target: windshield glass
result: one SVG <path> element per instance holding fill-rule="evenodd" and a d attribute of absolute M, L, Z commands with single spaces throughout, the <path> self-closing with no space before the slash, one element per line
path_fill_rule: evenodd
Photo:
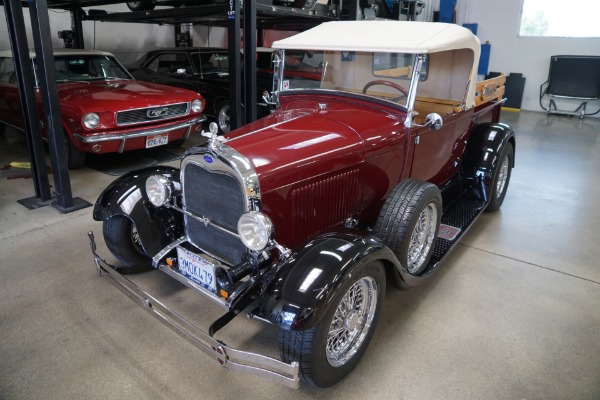
<path fill-rule="evenodd" d="M 132 79 L 129 74 L 114 58 L 103 55 L 70 55 L 66 56 L 55 56 L 54 60 L 55 74 L 57 82 L 72 81 L 89 81 L 103 79 Z M 37 64 L 34 59 L 36 74 L 38 77 Z"/>
<path fill-rule="evenodd" d="M 228 72 L 229 65 L 228 58 L 228 52 L 212 52 L 192 53 L 192 62 L 194 66 L 195 71 L 202 74 L 207 73 L 219 73 Z"/>
<path fill-rule="evenodd" d="M 406 104 L 406 96 L 409 87 L 416 55 L 412 54 L 384 53 L 329 51 L 319 54 L 319 61 L 310 65 L 306 63 L 306 54 L 301 62 L 297 51 L 286 50 L 282 86 L 282 90 L 307 89 L 321 88 L 357 94 L 363 94 L 395 102 L 402 105 Z M 422 67 L 421 80 L 427 79 L 427 64 Z M 311 72 L 299 75 L 299 71 Z M 294 68 L 294 64 L 302 67 Z"/>

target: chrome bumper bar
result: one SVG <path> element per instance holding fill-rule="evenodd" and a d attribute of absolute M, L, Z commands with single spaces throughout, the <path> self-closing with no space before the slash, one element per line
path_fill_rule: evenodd
<path fill-rule="evenodd" d="M 206 121 L 207 117 L 205 115 L 185 122 L 160 128 L 153 128 L 149 129 L 135 130 L 124 133 L 112 133 L 110 132 L 104 133 L 100 136 L 85 136 L 74 132 L 73 137 L 78 140 L 85 143 L 95 143 L 116 140 L 123 140 L 154 135 L 160 134 L 187 127 L 188 131 L 185 136 L 186 140 L 190 133 L 190 128 L 194 125 Z"/>
<path fill-rule="evenodd" d="M 88 232 L 89 240 L 98 274 L 105 277 L 127 296 L 168 327 L 197 348 L 214 358 L 221 366 L 232 370 L 244 372 L 263 377 L 293 388 L 299 388 L 299 365 L 296 361 L 289 364 L 264 355 L 233 349 L 200 329 L 147 293 L 121 274 L 114 268 L 96 254 L 96 247 L 93 232 Z"/>

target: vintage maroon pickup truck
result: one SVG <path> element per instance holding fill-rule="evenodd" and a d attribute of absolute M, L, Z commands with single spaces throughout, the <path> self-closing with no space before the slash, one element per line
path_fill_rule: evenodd
<path fill-rule="evenodd" d="M 193 91 L 134 80 L 127 70 L 109 53 L 97 51 L 73 49 L 55 49 L 54 54 L 55 76 L 57 83 L 62 125 L 65 133 L 68 165 L 71 170 L 84 166 L 86 153 L 103 154 L 148 148 L 167 144 L 179 146 L 192 134 L 200 131 L 202 122 L 206 119 L 201 113 L 204 107 L 204 101 L 201 95 Z M 10 51 L 0 52 L 0 133 L 7 124 L 23 131 L 24 124 L 12 55 Z M 41 97 L 37 95 L 40 120 L 44 120 L 42 113 Z M 42 125 L 42 136 L 46 138 L 46 131 Z"/>
<path fill-rule="evenodd" d="M 93 233 L 90 237 L 98 271 L 163 322 L 218 361 L 224 367 L 255 373 L 294 387 L 302 380 L 319 387 L 332 386 L 353 370 L 368 346 L 379 318 L 388 280 L 405 289 L 423 282 L 442 266 L 444 258 L 483 211 L 496 211 L 505 199 L 515 155 L 515 135 L 509 126 L 499 121 L 504 90 L 502 78 L 476 83 L 480 44 L 476 37 L 462 27 L 450 24 L 388 21 L 328 22 L 295 36 L 273 43 L 276 50 L 274 93 L 264 95 L 274 110 L 270 115 L 219 138 L 215 125 L 209 143 L 186 152 L 179 168 L 160 167 L 138 170 L 115 181 L 102 193 L 95 206 L 94 219 L 103 221 L 105 243 L 124 266 L 111 267 L 96 254 Z M 150 264 L 167 278 L 176 279 L 223 308 L 225 313 L 205 332 L 122 275 L 146 269 Z M 237 350 L 214 338 L 217 331 L 241 313 L 278 326 L 281 360 Z M 285 51 L 302 49 L 324 52 L 323 71 L 318 86 L 286 74 Z"/>

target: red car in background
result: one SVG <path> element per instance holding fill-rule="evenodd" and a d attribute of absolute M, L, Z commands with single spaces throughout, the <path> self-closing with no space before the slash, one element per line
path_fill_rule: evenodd
<path fill-rule="evenodd" d="M 54 50 L 54 65 L 57 84 L 62 123 L 65 134 L 69 169 L 82 168 L 87 153 L 99 154 L 142 149 L 164 145 L 179 146 L 193 133 L 199 132 L 205 117 L 201 114 L 205 104 L 201 95 L 193 91 L 145 82 L 136 81 L 112 54 L 105 52 L 73 49 Z M 0 52 L 0 132 L 8 125 L 23 131 L 24 123 L 11 51 Z M 41 98 L 38 94 L 38 109 L 43 122 Z M 37 69 L 33 53 L 32 58 L 37 80 Z M 42 137 L 47 137 L 42 123 Z"/>

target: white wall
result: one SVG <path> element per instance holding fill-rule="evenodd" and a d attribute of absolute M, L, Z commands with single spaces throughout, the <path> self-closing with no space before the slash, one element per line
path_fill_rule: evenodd
<path fill-rule="evenodd" d="M 490 64 L 490 71 L 512 72 L 523 73 L 526 82 L 522 105 L 523 110 L 543 111 L 539 105 L 539 86 L 547 80 L 550 59 L 551 55 L 600 55 L 600 38 L 591 39 L 571 38 L 532 38 L 518 37 L 520 13 L 522 0 L 457 0 L 457 23 L 478 23 L 478 36 L 482 42 L 489 41 L 492 45 Z M 174 46 L 174 28 L 170 26 L 162 26 L 150 24 L 108 23 L 83 21 L 85 48 L 111 51 L 125 64 L 130 64 L 142 55 L 145 51 L 158 47 L 167 47 Z M 203 26 L 195 26 L 193 32 L 193 41 L 195 46 L 227 47 L 227 30 L 223 28 L 210 28 Z M 63 47 L 62 41 L 58 38 L 57 31 L 70 29 L 70 12 L 51 10 L 49 16 L 53 47 Z M 10 48 L 4 10 L 0 6 L 0 50 L 5 50 Z M 128 11 L 124 4 L 102 7 L 108 11 Z M 559 103 L 559 108 L 574 109 L 580 102 L 567 102 Z M 600 102 L 589 103 L 588 111 L 598 109 Z M 29 27 L 29 14 L 25 7 L 25 22 Z M 28 32 L 29 45 L 33 48 L 33 42 Z M 575 9 L 567 12 L 586 12 Z"/>
<path fill-rule="evenodd" d="M 149 24 L 110 23 L 83 21 L 84 43 L 86 49 L 94 49 L 112 52 L 123 64 L 130 64 L 138 58 L 146 51 L 158 47 L 174 47 L 174 27 Z M 52 43 L 55 48 L 64 48 L 62 40 L 58 38 L 58 31 L 71 29 L 70 12 L 60 10 L 49 10 L 49 19 Z M 0 50 L 10 50 L 6 19 L 4 8 L 0 6 Z M 29 47 L 33 49 L 34 43 L 31 33 L 29 11 L 24 7 L 24 16 L 27 32 Z M 104 10 L 119 12 L 128 10 L 124 4 L 108 6 L 102 6 Z"/>
<path fill-rule="evenodd" d="M 551 55 L 600 55 L 600 38 L 587 39 L 583 38 L 558 38 L 518 37 L 521 6 L 522 0 L 505 0 L 501 1 L 481 0 L 457 0 L 457 23 L 478 23 L 478 36 L 483 44 L 488 40 L 491 44 L 490 71 L 523 73 L 526 81 L 522 105 L 523 110 L 543 111 L 539 104 L 539 86 L 547 80 Z M 558 103 L 559 109 L 574 110 L 581 101 L 566 100 Z M 569 2 L 565 2 L 565 12 L 571 16 L 575 13 L 586 11 L 571 6 Z M 597 110 L 600 106 L 600 100 L 588 104 L 588 112 Z M 546 96 L 544 106 L 548 106 L 548 97 Z"/>

